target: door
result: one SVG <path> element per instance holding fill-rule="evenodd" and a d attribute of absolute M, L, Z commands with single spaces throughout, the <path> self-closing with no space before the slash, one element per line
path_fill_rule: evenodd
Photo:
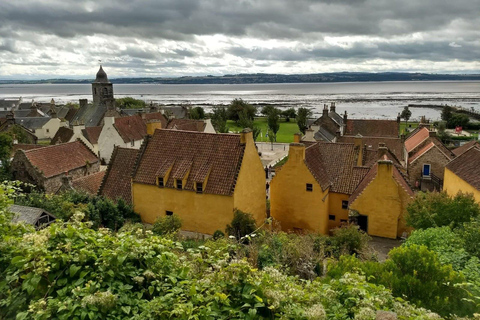
<path fill-rule="evenodd" d="M 423 167 L 423 176 L 426 177 L 430 177 L 430 172 L 431 168 L 430 164 L 424 164 Z"/>
<path fill-rule="evenodd" d="M 360 229 L 367 233 L 368 233 L 368 216 L 363 215 L 359 215 L 357 219 L 357 223 Z"/>

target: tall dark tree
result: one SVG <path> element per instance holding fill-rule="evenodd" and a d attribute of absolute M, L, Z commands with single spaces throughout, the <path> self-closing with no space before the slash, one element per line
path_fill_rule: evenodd
<path fill-rule="evenodd" d="M 268 116 L 270 112 L 274 110 L 276 108 L 272 105 L 267 105 L 263 107 L 261 111 L 262 115 L 267 116 Z"/>
<path fill-rule="evenodd" d="M 256 107 L 253 106 L 249 104 L 241 99 L 234 99 L 230 104 L 228 107 L 227 113 L 228 115 L 228 119 L 235 121 L 238 125 L 238 122 L 240 118 L 240 114 L 245 111 L 249 119 L 253 120 L 256 114 Z"/>
<path fill-rule="evenodd" d="M 409 120 L 412 114 L 408 107 L 409 106 L 405 106 L 400 116 L 403 120 L 404 118 L 406 122 L 406 128 L 407 126 L 408 120 Z"/>
<path fill-rule="evenodd" d="M 203 108 L 201 107 L 195 107 L 190 109 L 189 114 L 190 119 L 198 120 L 206 118 L 205 117 L 205 112 Z"/>
<path fill-rule="evenodd" d="M 307 123 L 308 117 L 309 119 L 312 115 L 312 111 L 311 110 L 307 108 L 302 107 L 298 109 L 296 118 L 299 129 L 304 135 L 307 128 L 308 128 Z"/>
<path fill-rule="evenodd" d="M 465 129 L 469 122 L 469 116 L 465 114 L 459 113 L 453 113 L 447 122 L 447 127 L 450 128 L 454 128 L 457 126 L 463 127 Z"/>
<path fill-rule="evenodd" d="M 227 110 L 223 107 L 215 107 L 217 108 L 213 108 L 212 121 L 212 123 L 216 131 L 220 133 L 228 133 L 229 129 L 227 125 L 227 121 L 228 117 L 227 114 Z"/>
<path fill-rule="evenodd" d="M 280 114 L 285 118 L 285 119 L 286 122 L 290 122 L 291 117 L 292 118 L 296 118 L 296 112 L 294 108 L 290 108 L 285 110 Z"/>
<path fill-rule="evenodd" d="M 269 138 L 272 143 L 276 140 L 276 136 L 278 131 L 280 127 L 279 120 L 280 110 L 276 108 L 274 110 L 270 112 L 267 118 L 267 122 L 269 130 Z"/>
<path fill-rule="evenodd" d="M 261 131 L 259 127 L 254 124 L 254 120 L 253 120 L 249 118 L 246 110 L 245 110 L 239 114 L 239 118 L 238 125 L 243 128 L 250 128 L 252 131 L 254 141 L 256 141 Z"/>
<path fill-rule="evenodd" d="M 448 122 L 451 117 L 453 113 L 453 108 L 451 106 L 445 105 L 442 110 L 441 117 L 441 119 L 447 122 Z"/>

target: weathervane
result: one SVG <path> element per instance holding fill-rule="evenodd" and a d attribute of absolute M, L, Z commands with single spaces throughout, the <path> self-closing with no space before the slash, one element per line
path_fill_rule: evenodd
<path fill-rule="evenodd" d="M 101 65 L 102 64 L 102 60 L 98 60 L 99 64 Z"/>

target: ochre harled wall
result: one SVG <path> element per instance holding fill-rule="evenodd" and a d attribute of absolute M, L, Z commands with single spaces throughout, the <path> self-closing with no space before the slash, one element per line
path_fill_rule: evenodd
<path fill-rule="evenodd" d="M 336 228 L 341 226 L 341 220 L 346 220 L 347 224 L 349 218 L 348 213 L 348 209 L 342 209 L 342 201 L 348 201 L 350 195 L 338 193 L 329 192 L 329 206 L 328 215 L 334 215 L 336 220 L 329 220 L 329 230 Z"/>
<path fill-rule="evenodd" d="M 146 124 L 147 132 L 148 135 L 153 135 L 154 131 L 157 129 L 161 129 L 161 122 L 159 121 L 151 121 Z"/>
<path fill-rule="evenodd" d="M 372 236 L 376 236 L 388 238 L 396 238 L 402 236 L 402 232 L 407 231 L 404 221 L 404 214 L 408 203 L 411 199 L 410 195 L 396 182 L 392 175 L 393 165 L 390 161 L 382 162 L 378 162 L 378 170 L 377 175 L 356 199 L 350 205 L 350 209 L 357 211 L 359 214 L 368 216 L 368 226 L 367 233 Z"/>
<path fill-rule="evenodd" d="M 459 192 L 468 193 L 472 193 L 476 201 L 480 203 L 480 191 L 475 188 L 465 181 L 456 175 L 451 171 L 449 169 L 445 168 L 443 189 L 447 194 L 451 196 L 455 196 Z"/>
<path fill-rule="evenodd" d="M 298 231 L 302 230 L 319 232 L 323 234 L 328 234 L 329 229 L 328 218 L 328 188 L 323 192 L 320 186 L 307 167 L 304 161 L 305 157 L 305 147 L 301 144 L 291 144 L 289 151 L 289 158 L 272 180 L 270 188 L 270 200 L 271 216 L 279 222 L 283 231 Z M 306 184 L 309 183 L 313 185 L 313 191 L 306 191 Z"/>

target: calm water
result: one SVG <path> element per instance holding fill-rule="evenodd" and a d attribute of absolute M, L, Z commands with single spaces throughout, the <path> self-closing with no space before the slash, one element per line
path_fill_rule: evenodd
<path fill-rule="evenodd" d="M 148 102 L 152 101 L 162 104 L 186 104 L 199 105 L 209 108 L 216 105 L 225 105 L 235 98 L 241 98 L 251 103 L 260 104 L 276 104 L 282 107 L 297 107 L 304 106 L 313 108 L 316 114 L 320 113 L 324 103 L 335 101 L 337 106 L 337 112 L 347 111 L 350 116 L 356 118 L 394 118 L 406 104 L 445 104 L 456 105 L 480 110 L 480 81 L 453 81 L 413 82 L 380 82 L 277 84 L 184 85 L 142 84 L 114 84 L 115 97 L 131 96 Z M 45 103 L 53 98 L 59 104 L 84 98 L 91 100 L 91 84 L 38 84 L 34 85 L 0 85 L 0 98 L 15 97 L 22 97 L 24 102 L 34 100 Z M 412 108 L 412 117 L 416 118 L 424 115 L 432 119 L 439 119 L 440 112 L 434 109 Z"/>

